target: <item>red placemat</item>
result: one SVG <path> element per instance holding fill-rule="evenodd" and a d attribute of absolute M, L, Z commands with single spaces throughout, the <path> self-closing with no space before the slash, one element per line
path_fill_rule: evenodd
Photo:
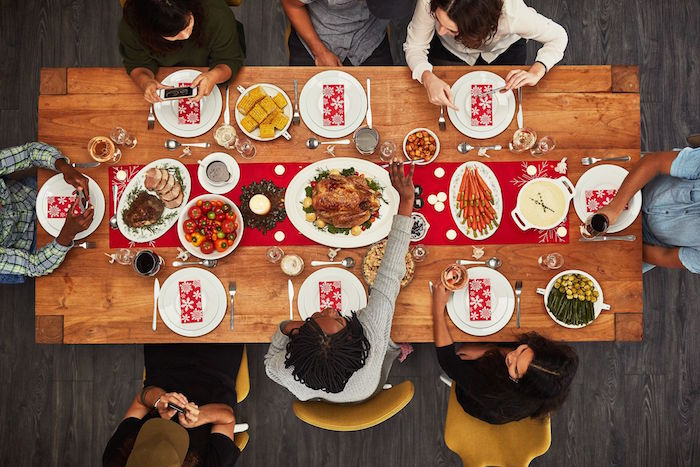
<path fill-rule="evenodd" d="M 563 238 L 556 236 L 556 228 L 544 231 L 536 230 L 521 231 L 513 222 L 509 212 L 514 208 L 519 189 L 532 178 L 543 177 L 555 178 L 561 176 L 553 170 L 558 161 L 538 161 L 533 163 L 521 162 L 490 162 L 486 163 L 494 172 L 500 182 L 504 204 L 502 221 L 497 231 L 489 238 L 479 241 L 471 240 L 461 233 L 455 224 L 450 211 L 449 203 L 445 203 L 445 210 L 439 213 L 427 201 L 428 196 L 442 191 L 449 194 L 449 183 L 453 173 L 461 163 L 434 163 L 416 168 L 413 182 L 423 188 L 424 207 L 416 212 L 423 213 L 431 227 L 422 243 L 434 245 L 464 244 L 516 244 L 568 242 L 568 234 Z M 293 177 L 308 163 L 247 163 L 240 165 L 241 173 L 240 181 L 232 191 L 223 195 L 238 205 L 242 187 L 266 178 L 279 186 L 287 186 Z M 288 218 L 264 235 L 258 229 L 246 228 L 240 246 L 311 245 L 316 244 L 302 235 L 294 228 Z M 139 165 L 110 166 L 109 175 L 110 187 L 116 182 L 120 198 L 129 181 L 134 177 L 143 166 Z M 176 224 L 165 234 L 147 245 L 154 247 L 173 247 L 180 246 Z M 207 193 L 199 182 L 197 175 L 198 164 L 186 164 L 193 183 L 189 199 Z M 135 244 L 127 239 L 117 230 L 110 230 L 110 248 L 145 246 L 145 244 Z M 116 172 L 121 169 L 127 172 L 127 179 L 122 182 L 116 180 Z M 457 237 L 454 241 L 447 240 L 446 233 L 450 229 L 457 231 Z M 280 230 L 286 235 L 282 243 L 275 240 L 273 234 Z M 286 169 L 282 176 L 275 174 L 274 167 L 282 164 Z M 442 178 L 435 177 L 434 170 L 441 166 L 446 172 Z M 526 170 L 529 165 L 535 166 L 538 172 L 532 176 L 528 175 Z M 109 192 L 110 200 L 109 204 L 110 216 L 114 214 L 111 188 Z M 561 225 L 568 228 L 568 218 Z"/>

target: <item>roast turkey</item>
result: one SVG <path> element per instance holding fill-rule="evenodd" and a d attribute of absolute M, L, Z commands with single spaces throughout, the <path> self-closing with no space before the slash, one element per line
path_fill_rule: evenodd
<path fill-rule="evenodd" d="M 331 174 L 326 178 L 318 181 L 312 192 L 312 205 L 318 219 L 339 228 L 349 228 L 360 225 L 370 219 L 371 215 L 380 208 L 380 194 L 370 188 L 365 178 L 357 175 L 345 176 L 338 174 Z"/>

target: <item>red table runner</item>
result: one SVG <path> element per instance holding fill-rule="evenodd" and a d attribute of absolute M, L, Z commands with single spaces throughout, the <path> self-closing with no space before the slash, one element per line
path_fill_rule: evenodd
<path fill-rule="evenodd" d="M 532 178 L 561 176 L 553 170 L 558 161 L 535 161 L 531 162 L 486 162 L 496 175 L 500 183 L 503 196 L 504 206 L 501 224 L 495 233 L 485 240 L 475 241 L 464 236 L 455 224 L 447 202 L 444 211 L 438 213 L 427 201 L 428 195 L 442 192 L 449 194 L 450 177 L 461 163 L 435 163 L 415 168 L 414 184 L 422 186 L 425 206 L 417 211 L 423 214 L 430 225 L 427 235 L 421 242 L 425 244 L 436 245 L 459 244 L 463 245 L 482 244 L 520 244 L 568 242 L 568 233 L 564 238 L 557 236 L 556 228 L 544 231 L 536 230 L 521 231 L 513 222 L 509 212 L 514 208 L 519 189 Z M 237 187 L 223 195 L 238 205 L 242 187 L 266 178 L 279 186 L 286 187 L 297 172 L 308 164 L 290 163 L 240 163 L 241 175 Z M 258 229 L 246 228 L 240 246 L 311 245 L 315 243 L 302 235 L 294 228 L 288 218 L 264 235 Z M 143 166 L 139 165 L 110 166 L 109 175 L 110 186 L 117 184 L 119 198 L 128 183 Z M 153 247 L 180 247 L 176 224 L 162 236 L 147 245 Z M 187 164 L 192 182 L 190 199 L 207 193 L 198 180 L 198 164 Z M 117 230 L 110 230 L 110 248 L 145 246 L 145 244 L 135 244 L 127 239 Z M 116 178 L 116 172 L 121 169 L 127 173 L 127 180 L 119 182 Z M 450 229 L 456 230 L 458 237 L 454 240 L 448 240 L 445 233 Z M 286 236 L 282 242 L 276 242 L 273 234 L 281 230 Z M 442 178 L 435 177 L 434 170 L 441 166 L 446 172 Z M 283 165 L 285 169 L 284 175 L 277 175 L 273 169 L 278 165 Z M 528 175 L 526 169 L 531 164 L 537 169 L 535 175 Z M 110 188 L 110 216 L 114 214 L 112 194 Z M 568 228 L 568 218 L 561 225 Z"/>

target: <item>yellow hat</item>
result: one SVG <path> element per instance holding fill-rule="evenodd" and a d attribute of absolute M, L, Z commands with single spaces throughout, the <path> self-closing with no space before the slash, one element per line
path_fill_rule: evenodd
<path fill-rule="evenodd" d="M 160 418 L 154 418 L 147 421 L 140 429 L 127 462 L 126 467 L 181 467 L 185 459 L 189 445 L 189 435 L 186 429 L 174 422 Z"/>

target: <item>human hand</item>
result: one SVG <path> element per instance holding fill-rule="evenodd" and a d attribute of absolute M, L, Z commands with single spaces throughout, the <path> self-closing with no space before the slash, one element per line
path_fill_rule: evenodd
<path fill-rule="evenodd" d="M 389 172 L 392 185 L 400 195 L 398 214 L 410 217 L 413 210 L 415 191 L 412 179 L 415 167 L 415 164 L 410 164 L 408 175 L 405 175 L 403 163 L 396 158 L 389 166 Z"/>
<path fill-rule="evenodd" d="M 446 305 L 448 301 L 451 294 L 451 291 L 447 289 L 439 277 L 438 280 L 434 282 L 432 300 L 434 317 L 444 315 Z"/>
<path fill-rule="evenodd" d="M 450 86 L 430 71 L 425 71 L 422 76 L 422 82 L 427 92 L 429 102 L 435 105 L 444 105 L 457 111 L 458 107 L 454 104 Z"/>
<path fill-rule="evenodd" d="M 506 77 L 505 90 L 514 90 L 526 85 L 531 86 L 535 86 L 541 79 L 544 76 L 545 72 L 544 66 L 536 62 L 528 71 L 519 69 L 511 70 Z"/>
<path fill-rule="evenodd" d="M 315 55 L 315 66 L 329 66 L 333 67 L 336 66 L 341 67 L 343 66 L 338 56 L 326 48 L 319 53 Z"/>
<path fill-rule="evenodd" d="M 89 179 L 84 175 L 69 164 L 63 159 L 59 159 L 56 163 L 56 167 L 63 175 L 65 181 L 76 188 L 76 190 L 82 190 L 85 196 L 89 199 Z"/>
<path fill-rule="evenodd" d="M 185 412 L 184 414 L 180 413 L 178 415 L 179 424 L 185 428 L 194 428 L 203 424 L 206 423 L 203 418 L 200 418 L 200 411 L 198 405 L 191 402 L 184 406 Z"/>
<path fill-rule="evenodd" d="M 183 394 L 179 393 L 172 392 L 161 395 L 156 407 L 157 410 L 161 418 L 170 419 L 178 412 L 174 409 L 168 408 L 168 403 L 174 404 L 180 407 L 185 408 L 189 403 L 187 399 Z"/>
<path fill-rule="evenodd" d="M 166 86 L 154 79 L 150 79 L 150 80 L 146 82 L 145 86 L 143 87 L 145 100 L 153 104 L 154 103 L 161 102 L 164 100 L 158 95 L 157 90 L 160 89 L 169 89 L 173 86 Z"/>
<path fill-rule="evenodd" d="M 190 99 L 193 102 L 199 102 L 203 97 L 207 96 L 211 93 L 213 89 L 216 84 L 216 80 L 212 77 L 211 72 L 205 72 L 197 76 L 191 83 L 191 87 L 198 86 L 198 92 L 196 96 Z"/>
<path fill-rule="evenodd" d="M 77 196 L 71 207 L 68 211 L 65 222 L 56 240 L 60 245 L 68 246 L 73 240 L 76 234 L 88 228 L 92 222 L 94 214 L 94 209 L 92 205 L 81 214 L 77 215 L 74 212 L 79 202 L 79 198 Z"/>
<path fill-rule="evenodd" d="M 608 205 L 604 206 L 598 210 L 595 214 L 601 214 L 605 215 L 608 219 L 608 225 L 614 225 L 621 213 L 624 208 L 625 204 L 617 202 L 615 197 Z"/>

